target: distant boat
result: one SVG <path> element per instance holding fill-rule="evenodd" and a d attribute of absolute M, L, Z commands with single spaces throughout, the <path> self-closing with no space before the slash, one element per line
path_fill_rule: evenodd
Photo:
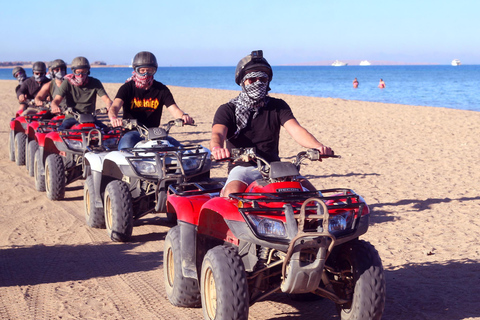
<path fill-rule="evenodd" d="M 371 64 L 369 61 L 365 60 L 362 61 L 358 64 L 361 66 L 370 66 Z"/>
<path fill-rule="evenodd" d="M 461 65 L 461 63 L 459 59 L 454 59 L 451 63 L 452 66 L 457 66 Z"/>
<path fill-rule="evenodd" d="M 332 64 L 332 66 L 347 66 L 348 64 L 349 63 L 345 63 L 338 60 L 335 60 Z"/>

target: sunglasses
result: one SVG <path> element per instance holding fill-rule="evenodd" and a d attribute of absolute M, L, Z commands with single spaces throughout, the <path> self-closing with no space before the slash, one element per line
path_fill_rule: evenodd
<path fill-rule="evenodd" d="M 256 82 L 259 81 L 263 83 L 269 82 L 268 81 L 268 77 L 251 77 L 253 78 L 248 78 L 244 81 L 248 84 L 251 84 Z"/>

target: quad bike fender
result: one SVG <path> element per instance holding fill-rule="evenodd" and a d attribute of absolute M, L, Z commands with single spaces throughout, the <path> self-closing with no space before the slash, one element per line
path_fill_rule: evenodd
<path fill-rule="evenodd" d="M 38 143 L 39 146 L 43 147 L 45 144 L 45 139 L 47 134 L 46 133 L 42 133 L 36 132 L 35 135 L 35 139 Z"/>
<path fill-rule="evenodd" d="M 39 172 L 38 173 L 42 176 L 46 175 L 45 174 L 45 165 L 44 148 L 42 144 L 41 146 L 39 142 L 39 149 L 38 147 L 39 155 L 40 155 L 38 160 L 38 168 Z"/>
<path fill-rule="evenodd" d="M 197 240 L 196 233 L 197 235 L 197 229 L 196 225 L 195 225 L 178 220 L 178 224 L 180 228 L 180 234 L 181 260 L 182 272 L 183 276 L 189 278 L 198 279 L 197 266 L 196 268 Z"/>
<path fill-rule="evenodd" d="M 25 117 L 17 117 L 10 122 L 10 129 L 16 132 L 25 132 L 26 128 L 27 128 L 28 124 L 26 121 Z"/>
<path fill-rule="evenodd" d="M 111 151 L 113 152 L 109 152 L 105 157 L 105 160 L 109 160 L 115 163 L 120 166 L 120 165 L 124 165 L 129 166 L 129 163 L 126 158 L 124 153 L 120 151 Z"/>
<path fill-rule="evenodd" d="M 197 225 L 198 223 L 199 214 L 203 204 L 211 198 L 207 195 L 193 196 L 185 197 L 172 194 L 167 197 L 167 208 L 168 212 L 176 213 L 177 219 L 182 221 L 186 223 Z"/>
<path fill-rule="evenodd" d="M 39 124 L 38 122 L 31 122 L 28 126 L 26 130 L 26 134 L 27 136 L 29 141 L 34 140 L 35 138 L 35 134 L 38 128 Z"/>
<path fill-rule="evenodd" d="M 101 187 L 102 179 L 102 172 L 91 170 L 91 174 L 93 178 L 94 191 L 93 189 L 95 208 L 103 208 L 103 200 Z"/>
<path fill-rule="evenodd" d="M 84 159 L 85 163 L 89 165 L 91 170 L 94 171 L 100 172 L 102 171 L 103 161 L 105 154 L 94 153 L 92 152 L 87 152 L 84 157 Z"/>

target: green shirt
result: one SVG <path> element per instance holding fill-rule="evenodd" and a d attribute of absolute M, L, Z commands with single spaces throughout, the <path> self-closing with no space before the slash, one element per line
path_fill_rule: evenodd
<path fill-rule="evenodd" d="M 57 89 L 56 94 L 62 96 L 66 101 L 66 105 L 76 111 L 82 114 L 91 113 L 95 112 L 96 106 L 96 100 L 97 94 L 101 97 L 107 94 L 101 82 L 97 79 L 92 77 L 88 77 L 88 81 L 87 85 L 81 87 L 72 85 L 68 80 L 64 80 L 59 88 Z"/>

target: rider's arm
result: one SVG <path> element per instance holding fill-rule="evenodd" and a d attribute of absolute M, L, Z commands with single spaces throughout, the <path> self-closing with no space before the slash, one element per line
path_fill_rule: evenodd
<path fill-rule="evenodd" d="M 51 104 L 51 109 L 52 113 L 60 113 L 61 111 L 59 107 L 59 104 L 62 102 L 63 98 L 62 96 L 58 95 L 56 95 Z"/>
<path fill-rule="evenodd" d="M 230 153 L 228 149 L 224 148 L 224 144 L 228 130 L 227 126 L 220 124 L 214 124 L 212 128 L 212 135 L 210 143 L 210 148 L 213 156 L 217 159 L 221 159 L 225 158 L 230 157 Z"/>
<path fill-rule="evenodd" d="M 322 154 L 329 155 L 333 153 L 330 147 L 325 146 L 321 143 L 310 133 L 304 128 L 300 125 L 296 119 L 290 119 L 284 123 L 284 127 L 287 131 L 294 139 L 298 143 L 304 147 L 309 148 L 314 148 L 319 150 Z"/>
<path fill-rule="evenodd" d="M 106 93 L 105 95 L 101 96 L 101 98 L 105 104 L 107 109 L 108 110 L 109 110 L 112 104 L 112 101 Z"/>
<path fill-rule="evenodd" d="M 108 112 L 108 116 L 110 120 L 113 127 L 117 127 L 122 125 L 122 121 L 119 117 L 118 119 L 118 114 L 124 103 L 124 101 L 123 100 L 119 98 L 115 98 Z"/>
<path fill-rule="evenodd" d="M 184 122 L 188 124 L 193 124 L 193 118 L 192 118 L 186 113 L 181 110 L 176 104 L 173 104 L 167 107 L 167 108 L 172 116 L 176 119 L 180 118 L 183 119 Z"/>
<path fill-rule="evenodd" d="M 49 92 L 49 90 L 51 83 L 49 82 L 43 85 L 35 97 L 35 105 L 38 106 L 42 106 L 44 101 L 47 99 Z"/>

